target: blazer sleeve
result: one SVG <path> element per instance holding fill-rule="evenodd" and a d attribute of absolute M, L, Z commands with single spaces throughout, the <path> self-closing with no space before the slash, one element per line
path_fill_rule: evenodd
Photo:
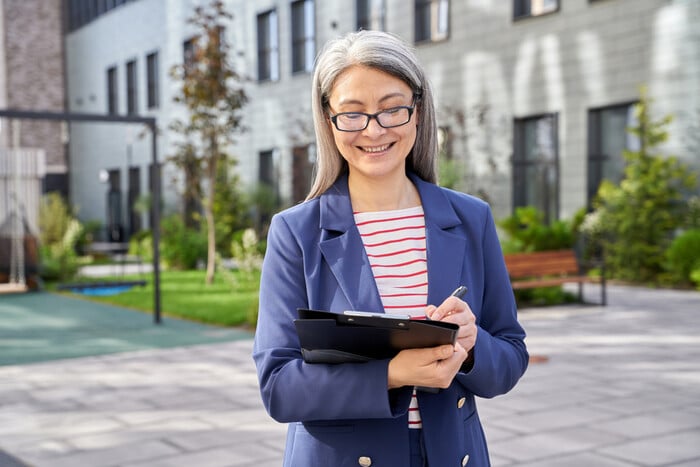
<path fill-rule="evenodd" d="M 485 219 L 482 241 L 484 281 L 482 303 L 476 342 L 473 352 L 474 357 L 473 364 L 468 372 L 458 374 L 457 379 L 471 392 L 479 397 L 490 398 L 507 392 L 512 389 L 526 370 L 529 358 L 525 343 L 525 332 L 517 320 L 517 310 L 508 274 L 492 216 L 489 208 Z"/>
<path fill-rule="evenodd" d="M 309 230 L 319 224 L 305 226 L 306 234 L 293 230 L 283 215 L 277 214 L 272 220 L 268 235 L 267 248 L 263 264 L 260 287 L 259 312 L 254 344 L 253 357 L 256 364 L 263 404 L 270 415 L 279 422 L 397 417 L 407 412 L 411 396 L 410 389 L 388 390 L 387 372 L 388 360 L 371 361 L 367 363 L 325 364 L 309 364 L 303 361 L 293 321 L 296 317 L 297 308 L 308 306 L 308 297 L 318 285 L 311 282 L 321 280 L 318 275 L 320 256 L 311 254 L 311 249 L 318 248 L 317 235 Z"/>

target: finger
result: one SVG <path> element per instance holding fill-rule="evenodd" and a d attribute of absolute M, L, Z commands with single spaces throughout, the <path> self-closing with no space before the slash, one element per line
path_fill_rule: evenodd
<path fill-rule="evenodd" d="M 452 357 L 455 351 L 455 347 L 451 345 L 442 345 L 434 348 L 434 354 L 435 360 L 443 360 Z"/>
<path fill-rule="evenodd" d="M 446 299 L 441 305 L 434 310 L 431 316 L 431 319 L 436 320 L 442 320 L 447 316 L 465 311 L 467 307 L 465 302 L 456 297 L 451 296 Z"/>

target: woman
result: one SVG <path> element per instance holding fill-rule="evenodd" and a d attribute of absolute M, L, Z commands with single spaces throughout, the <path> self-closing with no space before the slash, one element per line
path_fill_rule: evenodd
<path fill-rule="evenodd" d="M 275 420 L 289 423 L 284 465 L 296 467 L 379 466 L 489 466 L 489 457 L 473 396 L 492 397 L 509 391 L 524 373 L 528 360 L 522 327 L 518 324 L 513 296 L 489 207 L 477 198 L 436 186 L 436 124 L 430 86 L 412 51 L 401 40 L 385 32 L 361 31 L 330 42 L 319 55 L 313 80 L 312 102 L 318 152 L 317 173 L 307 201 L 273 216 L 261 278 L 259 318 L 253 355 L 256 362 L 264 406 Z M 298 307 L 332 311 L 357 310 L 392 313 L 452 322 L 460 325 L 456 344 L 424 349 L 407 349 L 388 360 L 330 365 L 304 363 L 293 323 Z M 450 294 L 461 284 L 469 289 L 463 300 Z M 439 391 L 416 391 L 415 387 L 433 387 Z"/>

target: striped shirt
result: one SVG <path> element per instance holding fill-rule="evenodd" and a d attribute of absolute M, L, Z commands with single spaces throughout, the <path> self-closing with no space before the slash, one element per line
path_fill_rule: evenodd
<path fill-rule="evenodd" d="M 354 218 L 365 248 L 386 314 L 408 315 L 415 319 L 424 319 L 428 288 L 426 246 L 424 213 L 422 206 L 407 209 L 373 212 L 354 212 Z M 422 428 L 421 419 L 416 394 L 414 390 L 409 410 L 409 428 Z"/>

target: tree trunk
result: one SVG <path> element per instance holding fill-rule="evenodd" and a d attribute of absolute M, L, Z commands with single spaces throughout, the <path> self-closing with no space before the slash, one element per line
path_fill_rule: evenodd
<path fill-rule="evenodd" d="M 217 164 L 219 155 L 216 140 L 216 135 L 210 137 L 210 152 L 207 168 L 209 172 L 208 177 L 209 182 L 208 191 L 208 195 L 205 200 L 204 207 L 204 211 L 208 229 L 207 267 L 206 274 L 206 284 L 212 284 L 215 276 L 216 258 L 216 238 L 215 223 L 213 209 L 214 198 L 216 187 Z"/>
<path fill-rule="evenodd" d="M 205 201 L 204 212 L 207 224 L 208 232 L 207 264 L 206 277 L 206 284 L 212 284 L 215 276 L 216 248 L 216 236 L 213 212 L 213 195 L 214 189 L 210 188 L 210 194 L 207 200 Z"/>

